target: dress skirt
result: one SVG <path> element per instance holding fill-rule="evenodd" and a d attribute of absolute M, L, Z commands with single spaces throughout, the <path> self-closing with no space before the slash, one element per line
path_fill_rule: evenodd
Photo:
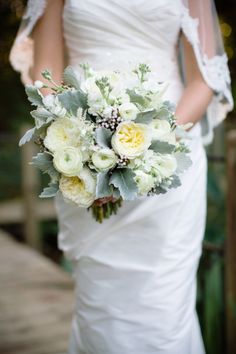
<path fill-rule="evenodd" d="M 206 210 L 206 155 L 201 139 L 200 125 L 196 124 L 191 130 L 187 142 L 191 150 L 192 166 L 183 174 L 181 187 L 172 190 L 165 194 L 124 203 L 118 214 L 100 224 L 94 221 L 88 211 L 64 202 L 60 194 L 56 199 L 60 230 L 59 237 L 59 246 L 73 262 L 76 287 L 76 303 L 69 348 L 69 354 L 203 354 L 204 350 L 195 309 L 196 295 L 196 274 L 201 253 L 205 226 Z"/>

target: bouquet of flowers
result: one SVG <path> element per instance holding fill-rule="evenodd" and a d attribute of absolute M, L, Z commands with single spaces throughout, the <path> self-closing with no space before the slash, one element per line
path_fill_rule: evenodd
<path fill-rule="evenodd" d="M 166 89 L 166 84 L 158 80 L 148 65 L 142 63 L 127 72 L 115 71 L 95 71 L 87 64 L 82 64 L 80 73 L 70 66 L 65 69 L 62 85 L 58 85 L 54 82 L 50 71 L 46 70 L 42 73 L 43 77 L 49 81 L 47 85 L 39 81 L 26 87 L 26 91 L 29 101 L 37 108 L 30 113 L 34 120 L 35 126 L 22 137 L 19 144 L 22 145 L 32 139 L 39 145 L 39 153 L 33 157 L 32 164 L 50 176 L 50 183 L 39 196 L 43 198 L 54 197 L 59 190 L 66 201 L 70 201 L 81 207 L 91 209 L 97 221 L 102 222 L 103 218 L 109 218 L 111 214 L 116 213 L 123 200 L 133 200 L 140 197 L 150 196 L 166 192 L 181 185 L 180 175 L 192 164 L 188 154 L 190 151 L 182 138 L 186 137 L 186 130 L 190 126 L 181 126 L 177 124 L 173 106 L 170 102 L 164 100 L 163 96 Z M 44 87 L 52 89 L 52 93 L 44 97 L 39 90 Z M 95 201 L 101 198 L 106 198 L 104 205 Z"/>

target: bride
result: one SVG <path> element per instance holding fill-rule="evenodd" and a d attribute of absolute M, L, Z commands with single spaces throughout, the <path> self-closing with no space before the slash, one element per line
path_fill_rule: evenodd
<path fill-rule="evenodd" d="M 222 43 L 214 5 L 210 0 L 104 0 L 29 0 L 23 19 L 10 56 L 13 67 L 21 72 L 22 82 L 28 83 L 41 78 L 40 73 L 45 69 L 51 69 L 57 81 L 61 81 L 64 67 L 69 64 L 79 69 L 80 62 L 88 62 L 96 69 L 124 69 L 135 62 L 147 62 L 158 75 L 160 79 L 169 83 L 165 98 L 175 103 L 178 122 L 184 124 L 193 121 L 194 125 L 188 132 L 192 163 L 191 168 L 184 174 L 181 187 L 166 194 L 125 203 L 118 213 L 100 225 L 95 222 L 87 211 L 65 202 L 59 193 L 55 200 L 59 222 L 59 246 L 73 262 L 76 285 L 76 303 L 69 347 L 69 354 L 204 354 L 204 348 L 195 309 L 196 291 L 196 276 L 205 226 L 206 208 L 206 156 L 203 144 L 212 142 L 213 128 L 221 122 L 232 107 L 232 101 L 227 60 Z"/>

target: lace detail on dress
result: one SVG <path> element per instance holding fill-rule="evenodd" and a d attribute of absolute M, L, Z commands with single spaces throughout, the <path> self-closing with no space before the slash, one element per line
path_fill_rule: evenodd
<path fill-rule="evenodd" d="M 230 84 L 231 80 L 227 63 L 228 59 L 225 53 L 221 55 L 215 55 L 210 59 L 207 54 L 202 52 L 198 30 L 199 24 L 199 19 L 190 16 L 189 9 L 184 6 L 183 11 L 181 25 L 181 29 L 192 46 L 200 70 L 204 79 L 209 86 L 215 93 L 215 94 L 207 110 L 207 114 L 204 121 L 202 121 L 202 127 L 203 143 L 208 144 L 213 140 L 213 128 L 221 122 L 226 116 L 228 111 L 232 109 L 233 105 L 233 101 L 231 93 Z"/>
<path fill-rule="evenodd" d="M 183 32 L 186 36 L 191 44 L 198 44 L 199 46 L 199 39 L 198 32 L 199 20 L 196 18 L 192 18 L 189 13 L 189 10 L 186 8 L 183 9 L 182 22 L 182 30 Z"/>
<path fill-rule="evenodd" d="M 33 40 L 29 37 L 32 30 L 37 20 L 41 17 L 44 12 L 47 2 L 47 0 L 29 0 L 24 14 L 20 28 L 11 50 L 9 59 L 11 64 L 15 70 L 21 73 L 21 79 L 24 84 L 28 84 L 32 82 L 30 75 L 30 69 L 33 64 Z"/>
<path fill-rule="evenodd" d="M 203 57 L 203 63 L 206 69 L 206 75 L 208 76 L 209 80 L 214 88 L 216 92 L 225 91 L 230 83 L 230 76 L 228 67 L 227 62 L 227 58 L 226 54 L 222 54 L 224 55 L 217 55 L 212 58 L 209 59 L 205 54 Z"/>
<path fill-rule="evenodd" d="M 46 6 L 47 1 L 45 0 L 28 0 L 28 2 L 26 10 L 23 16 L 23 19 L 31 19 L 29 20 L 35 22 L 35 18 L 37 20 L 43 13 Z"/>

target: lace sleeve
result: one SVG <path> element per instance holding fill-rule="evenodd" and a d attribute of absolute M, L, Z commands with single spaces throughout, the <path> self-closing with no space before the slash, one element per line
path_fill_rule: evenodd
<path fill-rule="evenodd" d="M 218 19 L 215 7 L 214 2 L 210 0 L 183 0 L 183 8 L 181 25 L 183 33 L 192 46 L 200 70 L 205 81 L 214 92 L 214 96 L 207 109 L 206 116 L 201 120 L 203 140 L 205 144 L 209 144 L 213 138 L 213 129 L 225 118 L 227 114 L 233 107 L 233 101 L 231 92 L 229 71 L 227 63 L 227 57 L 225 52 L 218 22 Z"/>
<path fill-rule="evenodd" d="M 37 21 L 41 17 L 44 12 L 47 2 L 47 0 L 29 0 L 23 16 L 20 27 L 12 47 L 10 53 L 9 59 L 12 66 L 15 70 L 21 73 L 21 79 L 24 84 L 31 83 L 30 73 L 30 69 L 33 64 L 33 41 L 30 37 L 31 32 Z"/>

